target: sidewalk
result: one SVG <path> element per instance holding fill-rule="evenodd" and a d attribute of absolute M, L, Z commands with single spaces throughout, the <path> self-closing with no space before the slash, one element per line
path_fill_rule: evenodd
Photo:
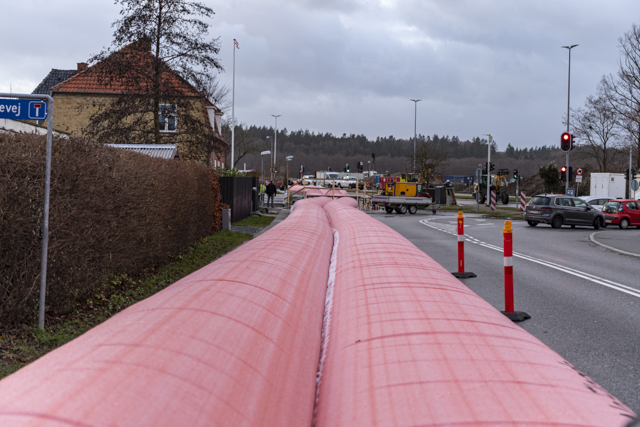
<path fill-rule="evenodd" d="M 254 237 L 262 234 L 270 229 L 287 218 L 290 213 L 290 210 L 279 207 L 278 207 L 274 209 L 278 212 L 274 220 L 266 227 L 265 227 L 258 232 Z"/>
<path fill-rule="evenodd" d="M 590 235 L 590 240 L 595 243 L 608 249 L 619 253 L 640 258 L 640 229 L 630 230 L 618 230 L 608 230 L 595 232 Z"/>

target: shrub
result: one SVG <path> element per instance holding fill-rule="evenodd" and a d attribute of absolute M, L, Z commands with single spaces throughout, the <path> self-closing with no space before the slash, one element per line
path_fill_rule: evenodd
<path fill-rule="evenodd" d="M 171 256 L 221 227 L 221 212 L 218 178 L 210 169 L 193 163 L 152 158 L 142 154 L 86 142 L 60 138 L 53 141 L 50 207 L 47 288 L 47 310 L 57 312 L 72 311 L 76 299 L 83 299 L 111 274 L 134 273 L 166 262 Z M 35 321 L 39 291 L 45 170 L 45 137 L 21 134 L 0 134 L 0 230 L 0 322 L 6 325 Z"/>

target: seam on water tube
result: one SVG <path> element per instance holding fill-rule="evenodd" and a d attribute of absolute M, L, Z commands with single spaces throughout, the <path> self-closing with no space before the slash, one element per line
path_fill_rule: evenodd
<path fill-rule="evenodd" d="M 320 388 L 322 377 L 322 372 L 324 363 L 326 356 L 330 333 L 331 319 L 335 282 L 335 278 L 337 258 L 337 252 L 339 241 L 339 234 L 337 230 L 333 229 L 334 240 L 330 263 L 326 297 L 325 298 L 325 306 L 322 326 L 321 345 L 318 369 L 316 377 L 316 391 L 313 415 L 312 426 L 315 426 L 317 419 L 317 414 Z"/>

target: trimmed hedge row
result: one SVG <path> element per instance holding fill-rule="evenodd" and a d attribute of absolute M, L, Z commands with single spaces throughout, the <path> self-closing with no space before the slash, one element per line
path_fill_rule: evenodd
<path fill-rule="evenodd" d="M 86 298 L 96 286 L 105 281 L 111 274 L 132 273 L 164 263 L 173 255 L 221 227 L 221 210 L 219 176 L 204 166 L 182 161 L 155 159 L 142 154 L 77 140 L 54 139 L 53 146 L 49 227 L 50 231 L 47 282 L 47 313 L 71 311 L 75 306 L 75 301 Z M 36 322 L 41 256 L 44 182 L 45 172 L 45 137 L 21 134 L 0 134 L 0 265 L 0 322 L 5 325 Z"/>

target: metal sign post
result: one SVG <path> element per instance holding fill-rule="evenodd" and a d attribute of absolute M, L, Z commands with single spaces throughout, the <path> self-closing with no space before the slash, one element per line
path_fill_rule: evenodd
<path fill-rule="evenodd" d="M 477 168 L 476 171 L 476 182 L 478 187 L 478 191 L 476 193 L 477 210 L 479 211 L 479 197 L 481 186 L 481 182 L 482 170 L 481 168 Z"/>
<path fill-rule="evenodd" d="M 576 196 L 580 195 L 579 194 L 579 185 L 582 181 L 582 179 L 583 169 L 579 167 L 576 170 L 576 181 L 577 185 Z"/>
<path fill-rule="evenodd" d="M 45 178 L 44 207 L 42 237 L 42 248 L 40 282 L 39 309 L 38 326 L 44 330 L 44 325 L 46 290 L 46 280 L 49 230 L 49 206 L 52 148 L 52 132 L 53 114 L 48 114 L 49 110 L 53 111 L 53 99 L 48 95 L 18 94 L 0 93 L 0 118 L 24 120 L 43 120 L 47 117 L 46 163 Z"/>

